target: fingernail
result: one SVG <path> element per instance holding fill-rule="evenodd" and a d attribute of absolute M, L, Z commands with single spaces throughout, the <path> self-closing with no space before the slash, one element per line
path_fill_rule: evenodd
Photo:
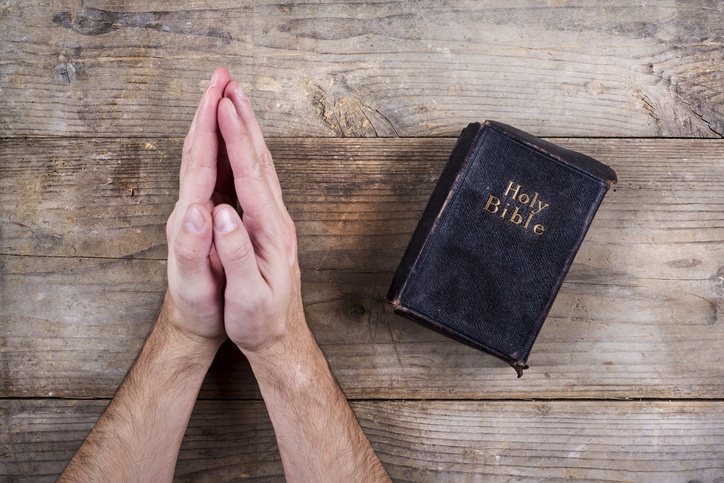
<path fill-rule="evenodd" d="M 216 81 L 217 77 L 217 71 L 215 70 L 210 81 L 210 85 L 214 83 Z"/>
<path fill-rule="evenodd" d="M 224 234 L 229 232 L 235 229 L 238 225 L 237 219 L 232 215 L 232 210 L 227 208 L 228 209 L 223 209 L 218 212 L 214 220 L 214 227 L 220 234 Z"/>
<path fill-rule="evenodd" d="M 184 220 L 184 225 L 187 230 L 193 233 L 199 233 L 204 229 L 205 220 L 202 214 L 197 208 L 193 207 L 188 207 Z"/>

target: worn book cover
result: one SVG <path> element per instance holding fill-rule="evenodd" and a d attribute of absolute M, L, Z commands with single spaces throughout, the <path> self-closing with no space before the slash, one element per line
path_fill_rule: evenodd
<path fill-rule="evenodd" d="M 487 121 L 469 125 L 461 134 L 397 269 L 387 296 L 395 312 L 458 340 L 496 356 L 512 365 L 521 377 L 534 342 L 601 202 L 609 187 L 617 181 L 615 172 L 595 159 L 560 147 L 501 123 Z"/>

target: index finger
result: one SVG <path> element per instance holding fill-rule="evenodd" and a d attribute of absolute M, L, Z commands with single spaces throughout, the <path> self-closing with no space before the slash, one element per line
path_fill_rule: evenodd
<path fill-rule="evenodd" d="M 282 227 L 284 220 L 284 213 L 278 204 L 270 184 L 267 171 L 262 165 L 258 155 L 254 148 L 249 130 L 238 114 L 235 107 L 230 99 L 224 97 L 219 104 L 219 127 L 226 145 L 226 150 L 233 174 L 236 193 L 243 212 L 243 222 L 255 247 L 261 254 L 270 247 L 281 247 Z"/>
<path fill-rule="evenodd" d="M 257 120 L 248 97 L 243 91 L 238 82 L 232 80 L 227 85 L 224 92 L 224 96 L 230 99 L 234 105 L 237 114 L 246 128 L 250 145 L 265 172 L 271 189 L 274 196 L 281 208 L 284 208 L 282 197 L 282 191 L 272 157 L 265 142 L 260 126 Z"/>
<path fill-rule="evenodd" d="M 216 170 L 218 150 L 218 131 L 217 114 L 218 104 L 224 90 L 230 79 L 230 75 L 226 69 L 220 68 L 215 71 L 210 84 L 203 96 L 184 144 L 181 167 L 179 200 L 188 203 L 205 203 L 211 198 L 216 180 Z"/>

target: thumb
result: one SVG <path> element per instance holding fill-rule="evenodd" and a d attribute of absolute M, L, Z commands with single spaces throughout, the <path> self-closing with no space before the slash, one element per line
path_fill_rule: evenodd
<path fill-rule="evenodd" d="M 210 251 L 212 242 L 211 215 L 206 207 L 201 204 L 195 203 L 188 206 L 174 241 L 172 250 L 180 276 L 196 274 L 208 268 Z"/>
<path fill-rule="evenodd" d="M 224 268 L 227 280 L 231 284 L 250 285 L 255 286 L 263 281 L 258 265 L 253 245 L 248 233 L 237 212 L 229 205 L 222 204 L 217 206 L 213 211 L 214 243 L 219 259 Z"/>

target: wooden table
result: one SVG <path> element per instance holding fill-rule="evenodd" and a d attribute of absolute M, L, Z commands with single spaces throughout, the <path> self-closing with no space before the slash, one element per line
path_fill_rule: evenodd
<path fill-rule="evenodd" d="M 627 2 L 614 0 L 345 2 L 185 1 L 60 0 L 56 2 L 9 0 L 0 3 L 0 480 L 52 481 L 72 456 L 121 382 L 157 315 L 165 287 L 165 221 L 175 201 L 181 145 L 202 90 L 216 65 L 226 65 L 251 96 L 279 169 L 286 200 L 297 226 L 308 322 L 380 458 L 396 481 L 539 481 L 544 480 L 724 482 L 724 3 L 712 0 Z M 499 120 L 597 158 L 617 170 L 621 182 L 607 196 L 542 330 L 522 379 L 499 360 L 458 344 L 393 314 L 382 296 L 459 131 L 470 121 Z M 282 480 L 282 470 L 273 432 L 248 364 L 232 347 L 224 346 L 204 384 L 177 463 L 178 481 Z"/>

